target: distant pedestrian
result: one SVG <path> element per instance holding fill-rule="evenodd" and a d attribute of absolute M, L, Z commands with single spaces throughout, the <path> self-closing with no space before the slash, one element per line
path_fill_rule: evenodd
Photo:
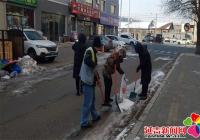
<path fill-rule="evenodd" d="M 141 77 L 142 91 L 139 95 L 140 100 L 145 100 L 147 97 L 148 87 L 151 80 L 151 75 L 152 69 L 151 58 L 146 46 L 142 45 L 139 41 L 135 46 L 135 50 L 139 55 L 140 64 L 139 65 L 136 70 L 137 74 L 141 69 Z"/>
<path fill-rule="evenodd" d="M 105 64 L 104 63 L 103 72 L 104 83 L 105 91 L 105 98 L 103 106 L 106 106 L 111 107 L 111 104 L 108 102 L 112 102 L 114 100 L 110 98 L 111 91 L 112 87 L 112 73 L 113 75 L 115 71 L 115 67 L 116 65 L 116 69 L 121 75 L 124 74 L 124 71 L 121 69 L 120 64 L 121 63 L 123 62 L 123 58 L 127 57 L 126 56 L 126 52 L 125 49 L 121 49 L 117 52 L 114 52 L 112 55 L 108 57 Z"/>
<path fill-rule="evenodd" d="M 79 72 L 80 74 L 81 65 L 83 60 L 84 54 L 86 47 L 86 36 L 82 33 L 80 33 L 78 37 L 78 42 L 75 43 L 72 47 L 72 48 L 74 52 L 74 59 L 73 74 L 73 78 L 75 78 L 76 84 L 76 91 L 77 89 L 76 95 L 79 96 L 80 96 L 80 93 L 82 89 L 81 88 L 80 83 L 80 79 Z"/>
<path fill-rule="evenodd" d="M 96 36 L 94 39 L 92 47 L 90 47 L 86 49 L 82 64 L 80 73 L 80 77 L 83 84 L 82 86 L 83 90 L 84 99 L 82 109 L 81 116 L 81 120 L 80 125 L 81 123 L 81 128 L 87 128 L 91 126 L 89 122 L 90 112 L 92 117 L 93 122 L 97 121 L 100 119 L 100 115 L 97 112 L 95 106 L 95 88 L 97 81 L 99 81 L 100 78 L 96 69 L 97 63 L 97 57 L 96 55 L 97 51 L 102 49 L 101 46 L 102 46 L 101 43 L 100 37 Z"/>

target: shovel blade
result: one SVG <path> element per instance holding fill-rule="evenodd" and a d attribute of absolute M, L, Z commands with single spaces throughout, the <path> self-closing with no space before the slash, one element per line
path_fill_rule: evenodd
<path fill-rule="evenodd" d="M 137 93 L 135 92 L 131 92 L 129 98 L 131 101 L 135 101 L 137 97 Z"/>

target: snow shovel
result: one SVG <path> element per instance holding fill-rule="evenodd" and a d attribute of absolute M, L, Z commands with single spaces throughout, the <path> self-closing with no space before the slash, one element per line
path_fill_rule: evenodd
<path fill-rule="evenodd" d="M 118 103 L 118 100 L 117 91 L 118 93 L 117 88 L 117 74 L 116 69 L 116 65 L 115 63 L 115 68 L 114 81 L 115 85 L 114 83 L 114 89 L 115 99 L 115 103 L 117 107 L 117 109 L 121 114 L 121 110 Z"/>
<path fill-rule="evenodd" d="M 136 86 L 137 82 L 137 81 L 136 79 L 134 86 L 134 90 L 130 93 L 129 98 L 130 100 L 134 102 L 135 100 L 136 102 L 137 93 L 135 91 Z"/>
<path fill-rule="evenodd" d="M 101 82 L 99 79 L 98 82 L 100 84 L 97 84 L 98 87 L 101 95 L 102 101 L 102 105 L 104 102 L 104 95 Z"/>

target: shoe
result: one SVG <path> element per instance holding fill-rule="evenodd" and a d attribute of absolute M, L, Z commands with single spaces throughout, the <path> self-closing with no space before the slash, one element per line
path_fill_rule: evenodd
<path fill-rule="evenodd" d="M 80 93 L 76 93 L 77 96 L 80 96 Z"/>
<path fill-rule="evenodd" d="M 99 121 L 101 118 L 100 114 L 95 120 L 92 120 L 93 123 Z"/>
<path fill-rule="evenodd" d="M 114 100 L 110 98 L 109 97 L 109 102 L 112 102 Z"/>
<path fill-rule="evenodd" d="M 102 104 L 102 106 L 112 107 L 113 106 L 109 103 L 106 103 Z"/>
<path fill-rule="evenodd" d="M 88 125 L 81 126 L 81 129 L 87 129 L 92 127 L 93 126 L 89 123 Z"/>
<path fill-rule="evenodd" d="M 147 98 L 147 96 L 139 96 L 139 100 L 146 100 Z"/>
<path fill-rule="evenodd" d="M 148 95 L 146 95 L 141 93 L 137 95 L 140 97 L 144 97 Z"/>

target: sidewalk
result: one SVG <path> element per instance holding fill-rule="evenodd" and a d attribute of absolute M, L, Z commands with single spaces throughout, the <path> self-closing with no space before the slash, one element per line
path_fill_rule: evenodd
<path fill-rule="evenodd" d="M 157 92 L 151 100 L 140 117 L 131 131 L 126 138 L 126 140 L 140 140 L 144 139 L 144 126 L 183 126 L 183 120 L 190 116 L 191 113 L 195 113 L 200 114 L 200 105 L 199 101 L 200 97 L 200 56 L 196 56 L 191 54 L 182 54 L 176 61 L 175 65 L 169 73 L 164 84 L 159 88 Z M 195 139 L 188 135 L 187 134 L 186 139 Z"/>

